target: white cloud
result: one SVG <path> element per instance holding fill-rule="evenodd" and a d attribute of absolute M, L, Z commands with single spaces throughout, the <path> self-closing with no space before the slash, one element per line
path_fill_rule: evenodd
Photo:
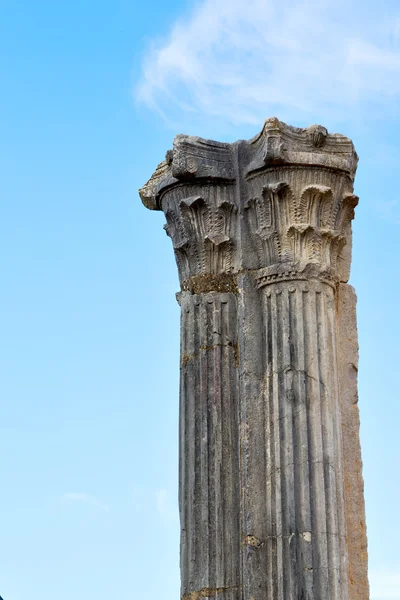
<path fill-rule="evenodd" d="M 161 113 L 168 120 L 178 123 L 214 118 L 225 119 L 233 124 L 260 124 L 265 117 L 276 114 L 285 119 L 295 118 L 315 121 L 316 117 L 339 121 L 351 118 L 364 119 L 369 112 L 393 109 L 393 102 L 400 97 L 400 6 L 388 0 L 375 3 L 369 0 L 346 0 L 203 0 L 196 3 L 189 14 L 177 21 L 163 40 L 154 40 L 143 60 L 142 74 L 135 91 L 136 100 Z"/>
<path fill-rule="evenodd" d="M 370 588 L 370 592 L 371 600 L 400 600 L 400 564 L 397 570 L 373 570 L 369 572 Z"/>
<path fill-rule="evenodd" d="M 107 505 L 99 501 L 97 498 L 86 493 L 81 493 L 71 492 L 69 493 L 65 493 L 63 496 L 64 499 L 73 502 L 84 502 L 100 508 L 103 510 L 108 511 L 109 509 Z"/>

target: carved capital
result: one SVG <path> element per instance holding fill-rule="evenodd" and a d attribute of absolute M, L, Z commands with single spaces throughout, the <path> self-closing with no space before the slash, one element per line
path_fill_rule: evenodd
<path fill-rule="evenodd" d="M 197 187 L 198 194 L 186 196 L 184 192 L 193 192 L 194 190 L 185 186 L 172 189 L 164 195 L 162 203 L 166 218 L 165 229 L 172 241 L 179 272 L 182 285 L 190 278 L 208 274 L 216 275 L 226 273 L 231 273 L 234 267 L 234 253 L 237 242 L 237 208 L 229 199 L 229 188 L 225 186 L 217 186 L 213 184 L 205 184 Z"/>
<path fill-rule="evenodd" d="M 169 151 L 150 180 L 140 191 L 143 202 L 149 208 L 163 210 L 166 216 L 166 231 L 172 240 L 182 285 L 190 290 L 190 278 L 208 275 L 214 276 L 248 270 L 260 270 L 260 280 L 265 284 L 276 275 L 280 277 L 317 277 L 334 281 L 347 279 L 350 265 L 350 251 L 344 252 L 345 245 L 351 243 L 351 222 L 358 199 L 353 194 L 353 180 L 358 159 L 351 141 L 339 134 L 329 134 L 324 127 L 317 125 L 304 129 L 291 127 L 274 118 L 267 120 L 261 133 L 251 140 L 227 144 L 181 135 L 175 138 L 173 151 Z"/>
<path fill-rule="evenodd" d="M 307 185 L 299 190 L 283 182 L 263 185 L 259 197 L 251 198 L 246 204 L 249 236 L 257 253 L 259 269 L 267 267 L 273 272 L 281 273 L 282 269 L 288 272 L 298 271 L 303 272 L 307 265 L 314 265 L 313 273 L 319 271 L 326 276 L 337 278 L 338 266 L 342 251 L 350 235 L 349 227 L 354 214 L 354 208 L 358 201 L 357 197 L 349 193 L 343 194 L 341 188 L 336 190 L 329 186 L 318 184 Z"/>

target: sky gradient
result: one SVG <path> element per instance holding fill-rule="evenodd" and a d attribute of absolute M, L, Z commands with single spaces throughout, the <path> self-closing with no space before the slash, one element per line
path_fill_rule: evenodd
<path fill-rule="evenodd" d="M 354 191 L 361 197 L 354 223 L 352 283 L 357 290 L 360 349 L 359 386 L 372 600 L 400 600 L 399 433 L 400 409 L 398 387 L 400 197 L 397 185 L 400 162 L 400 8 L 398 2 L 240 0 L 199 1 L 75 0 L 68 2 L 0 0 L 0 158 L 1 388 L 0 451 L 1 496 L 0 595 L 6 600 L 134 600 L 176 600 L 179 596 L 179 528 L 177 504 L 179 333 L 178 280 L 170 241 L 163 230 L 164 215 L 144 210 L 137 192 L 163 158 L 177 132 L 227 141 L 253 137 L 269 115 L 300 127 L 316 123 L 353 138 L 360 160 Z"/>

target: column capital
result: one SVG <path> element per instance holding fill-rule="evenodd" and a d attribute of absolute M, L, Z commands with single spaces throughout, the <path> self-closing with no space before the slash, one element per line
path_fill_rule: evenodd
<path fill-rule="evenodd" d="M 351 140 L 340 134 L 329 134 L 324 126 L 314 125 L 304 129 L 289 126 L 275 118 L 265 120 L 262 131 L 250 140 L 228 144 L 180 134 L 175 138 L 173 147 L 140 192 L 144 206 L 154 210 L 164 210 L 167 222 L 165 229 L 172 240 L 182 285 L 193 277 L 240 272 L 244 270 L 260 270 L 260 285 L 266 284 L 275 277 L 318 276 L 334 281 L 347 281 L 349 276 L 351 243 L 351 222 L 358 199 L 353 193 L 353 184 L 358 158 Z"/>

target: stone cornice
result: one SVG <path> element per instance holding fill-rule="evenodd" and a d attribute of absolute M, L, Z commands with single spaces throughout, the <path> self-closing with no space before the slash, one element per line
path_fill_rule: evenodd
<path fill-rule="evenodd" d="M 353 180 L 357 166 L 358 158 L 351 140 L 341 134 L 329 134 L 325 128 L 319 125 L 313 125 L 307 128 L 299 128 L 287 125 L 276 118 L 270 118 L 265 121 L 262 131 L 249 141 L 239 141 L 232 144 L 217 142 L 187 135 L 177 135 L 174 140 L 173 150 L 168 151 L 165 160 L 159 164 L 151 178 L 139 191 L 142 201 L 147 208 L 161 211 L 160 198 L 162 191 L 180 182 L 206 179 L 233 181 L 238 177 L 236 165 L 239 159 L 244 175 L 249 176 L 268 168 L 280 165 L 324 167 L 345 173 Z"/>
<path fill-rule="evenodd" d="M 245 143 L 246 160 L 247 166 L 246 173 L 250 174 L 272 165 L 292 165 L 326 167 L 348 173 L 351 179 L 354 179 L 358 158 L 353 145 L 350 139 L 340 134 L 329 134 L 325 127 L 318 125 L 313 125 L 307 128 L 299 128 L 287 125 L 276 118 L 270 118 L 265 121 L 262 131 L 252 139 Z"/>

